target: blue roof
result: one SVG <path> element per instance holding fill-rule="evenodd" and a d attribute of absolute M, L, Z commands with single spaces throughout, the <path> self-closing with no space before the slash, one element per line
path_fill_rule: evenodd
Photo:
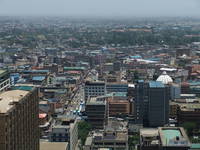
<path fill-rule="evenodd" d="M 164 88 L 165 87 L 163 83 L 160 81 L 150 81 L 149 84 L 150 88 Z"/>
<path fill-rule="evenodd" d="M 31 86 L 14 86 L 10 88 L 13 90 L 19 90 L 30 91 L 35 87 Z"/>
<path fill-rule="evenodd" d="M 196 143 L 198 144 L 191 144 L 191 149 L 200 149 L 200 143 Z"/>
<path fill-rule="evenodd" d="M 130 58 L 135 59 L 139 59 L 143 58 L 139 55 L 134 55 L 136 56 L 130 56 Z"/>
<path fill-rule="evenodd" d="M 160 58 L 148 58 L 144 60 L 156 61 L 160 61 Z"/>
<path fill-rule="evenodd" d="M 31 79 L 34 81 L 41 81 L 45 80 L 45 76 L 35 76 Z"/>
<path fill-rule="evenodd" d="M 143 83 L 145 81 L 143 80 L 138 80 L 138 83 Z"/>
<path fill-rule="evenodd" d="M 51 102 L 58 102 L 60 100 L 56 98 L 49 98 L 48 101 Z"/>
<path fill-rule="evenodd" d="M 50 71 L 48 70 L 25 70 L 22 72 L 27 73 L 48 73 Z"/>

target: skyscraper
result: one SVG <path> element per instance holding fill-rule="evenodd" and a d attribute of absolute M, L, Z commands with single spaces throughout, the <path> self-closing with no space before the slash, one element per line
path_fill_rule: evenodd
<path fill-rule="evenodd" d="M 30 91 L 18 90 L 13 90 L 4 92 L 0 94 L 0 150 L 39 150 L 39 136 L 38 115 L 38 102 L 37 91 L 38 90 L 34 89 Z"/>
<path fill-rule="evenodd" d="M 136 102 L 135 109 L 136 123 L 141 124 L 143 124 L 143 126 L 150 127 L 155 127 L 162 126 L 168 123 L 169 117 L 169 101 L 170 91 L 168 86 L 158 81 L 149 81 L 151 82 L 138 81 L 138 83 L 136 86 L 136 98 L 135 102 Z"/>

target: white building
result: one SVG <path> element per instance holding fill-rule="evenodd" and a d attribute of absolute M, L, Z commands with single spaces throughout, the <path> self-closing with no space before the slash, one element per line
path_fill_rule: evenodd
<path fill-rule="evenodd" d="M 84 91 L 85 100 L 88 100 L 88 98 L 93 97 L 102 96 L 106 94 L 106 87 L 105 82 L 95 81 L 96 82 L 86 81 Z"/>

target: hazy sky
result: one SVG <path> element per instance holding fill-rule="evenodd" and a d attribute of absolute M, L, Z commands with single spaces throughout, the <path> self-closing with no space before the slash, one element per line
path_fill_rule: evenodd
<path fill-rule="evenodd" d="M 200 16 L 200 0 L 0 0 L 0 15 L 53 15 L 57 16 L 60 15 L 73 16 L 71 15 L 80 16 L 139 16 L 137 17 L 155 16 Z"/>

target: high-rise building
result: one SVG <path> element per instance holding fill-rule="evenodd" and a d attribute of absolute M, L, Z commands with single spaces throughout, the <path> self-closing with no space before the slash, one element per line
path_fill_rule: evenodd
<path fill-rule="evenodd" d="M 106 93 L 106 87 L 105 82 L 95 81 L 96 82 L 86 81 L 84 90 L 85 100 L 87 100 L 91 97 L 95 97 L 105 95 Z"/>
<path fill-rule="evenodd" d="M 136 86 L 136 90 L 135 109 L 136 123 L 139 124 L 143 124 L 143 126 L 152 127 L 164 126 L 164 125 L 168 123 L 169 117 L 169 103 L 170 91 L 168 86 L 163 84 L 162 82 L 156 81 L 145 82 L 143 81 L 138 81 L 138 83 Z"/>
<path fill-rule="evenodd" d="M 106 124 L 107 120 L 107 105 L 106 101 L 104 97 L 92 97 L 94 98 L 89 98 L 91 99 L 87 101 L 86 106 L 86 112 L 88 119 L 87 117 L 87 121 L 91 124 L 93 128 L 98 129 L 103 129 Z"/>
<path fill-rule="evenodd" d="M 38 106 L 38 96 L 37 91 L 35 88 L 30 91 L 18 90 L 13 90 L 4 92 L 0 94 L 0 150 L 39 150 L 39 128 L 38 111 L 39 113 Z"/>

